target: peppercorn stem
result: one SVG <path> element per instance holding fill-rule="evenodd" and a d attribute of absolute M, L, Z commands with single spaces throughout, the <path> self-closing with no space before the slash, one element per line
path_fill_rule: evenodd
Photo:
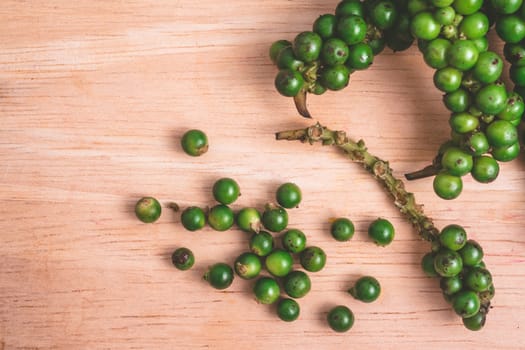
<path fill-rule="evenodd" d="M 300 115 L 306 118 L 312 118 L 312 117 L 308 110 L 306 105 L 307 91 L 303 89 L 294 98 L 294 102 L 297 110 Z"/>
<path fill-rule="evenodd" d="M 429 217 L 425 215 L 422 206 L 416 203 L 414 195 L 406 190 L 402 181 L 394 176 L 392 170 L 387 162 L 372 154 L 366 148 L 364 141 L 360 140 L 356 142 L 349 138 L 344 131 L 334 131 L 317 123 L 307 128 L 277 132 L 276 137 L 277 140 L 294 140 L 312 144 L 319 142 L 325 145 L 332 145 L 344 152 L 349 159 L 362 165 L 364 169 L 380 182 L 393 199 L 395 205 L 414 227 L 420 236 L 425 240 L 431 242 L 436 241 L 439 231 Z"/>
<path fill-rule="evenodd" d="M 433 164 L 427 166 L 420 170 L 405 174 L 405 178 L 410 181 L 412 180 L 421 179 L 423 178 L 432 176 L 437 175 L 440 170 L 440 168 Z"/>

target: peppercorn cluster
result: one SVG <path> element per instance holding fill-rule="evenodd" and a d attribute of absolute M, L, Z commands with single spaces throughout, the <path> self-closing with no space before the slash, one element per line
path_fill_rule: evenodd
<path fill-rule="evenodd" d="M 490 183 L 496 179 L 500 170 L 499 162 L 507 162 L 517 158 L 520 152 L 518 129 L 525 107 L 523 99 L 525 87 L 525 7 L 522 0 L 344 0 L 338 4 L 334 14 L 323 14 L 314 22 L 312 30 L 298 34 L 292 42 L 280 40 L 272 44 L 269 56 L 279 69 L 275 81 L 275 87 L 283 96 L 305 97 L 307 93 L 321 94 L 328 90 L 339 90 L 347 86 L 352 72 L 368 68 L 372 64 L 374 55 L 379 54 L 386 46 L 395 51 L 406 50 L 416 41 L 427 65 L 434 69 L 433 82 L 437 89 L 443 93 L 443 103 L 449 111 L 448 122 L 451 129 L 450 139 L 442 144 L 431 166 L 405 176 L 410 180 L 434 175 L 433 188 L 438 197 L 449 200 L 457 198 L 463 190 L 463 176 L 470 174 L 477 182 Z M 492 26 L 505 43 L 504 56 L 511 64 L 510 76 L 515 85 L 513 90 L 501 80 L 504 62 L 500 55 L 489 48 L 487 34 Z"/>

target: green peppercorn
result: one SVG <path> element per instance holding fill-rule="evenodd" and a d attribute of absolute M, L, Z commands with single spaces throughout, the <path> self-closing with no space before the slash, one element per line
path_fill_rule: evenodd
<path fill-rule="evenodd" d="M 316 20 L 313 25 L 313 31 L 317 33 L 322 39 L 328 39 L 334 36 L 335 29 L 336 23 L 336 17 L 332 14 L 326 14 L 319 16 Z"/>
<path fill-rule="evenodd" d="M 225 231 L 231 228 L 234 222 L 234 214 L 232 210 L 226 205 L 222 204 L 218 204 L 210 209 L 208 213 L 208 223 L 214 230 L 219 231 Z"/>
<path fill-rule="evenodd" d="M 436 272 L 434 265 L 434 261 L 436 253 L 432 252 L 430 252 L 426 254 L 422 257 L 421 264 L 422 269 L 427 276 L 430 277 L 436 277 L 440 275 Z"/>
<path fill-rule="evenodd" d="M 458 253 L 449 249 L 443 248 L 437 253 L 434 259 L 434 266 L 436 271 L 440 276 L 445 277 L 452 277 L 458 275 L 461 271 L 463 267 L 463 261 L 461 255 Z"/>
<path fill-rule="evenodd" d="M 371 276 L 364 276 L 359 278 L 355 283 L 348 291 L 355 299 L 368 303 L 375 301 L 379 296 L 381 292 L 381 288 L 378 280 Z"/>
<path fill-rule="evenodd" d="M 158 220 L 161 214 L 161 206 L 159 202 L 155 198 L 151 197 L 143 197 L 136 203 L 135 208 L 135 214 L 139 220 L 145 223 L 152 223 Z"/>
<path fill-rule="evenodd" d="M 288 251 L 292 253 L 299 253 L 303 251 L 306 247 L 306 240 L 307 242 L 306 236 L 301 230 L 295 229 L 290 229 L 284 233 L 281 240 L 283 248 Z"/>
<path fill-rule="evenodd" d="M 433 187 L 434 191 L 440 198 L 448 200 L 454 199 L 458 197 L 462 190 L 463 186 L 461 177 L 456 176 L 449 174 L 445 172 L 441 172 L 435 176 L 433 183 Z"/>
<path fill-rule="evenodd" d="M 185 131 L 181 139 L 181 146 L 185 153 L 191 156 L 200 156 L 208 151 L 209 147 L 208 140 L 206 135 L 203 131 L 195 129 Z"/>
<path fill-rule="evenodd" d="M 258 276 L 262 269 L 262 265 L 259 256 L 253 253 L 249 252 L 245 252 L 238 256 L 234 263 L 234 269 L 238 276 L 244 279 L 252 279 Z"/>
<path fill-rule="evenodd" d="M 195 260 L 193 252 L 189 249 L 184 247 L 183 247 L 176 249 L 172 254 L 171 259 L 172 263 L 177 269 L 182 270 L 187 270 L 191 268 L 194 264 Z"/>
<path fill-rule="evenodd" d="M 365 21 L 362 17 L 351 14 L 338 18 L 336 26 L 336 32 L 339 38 L 343 40 L 347 45 L 353 45 L 363 41 L 365 39 L 367 31 L 367 25 Z"/>
<path fill-rule="evenodd" d="M 475 266 L 481 262 L 483 258 L 484 253 L 482 248 L 476 241 L 472 240 L 468 240 L 464 247 L 458 251 L 465 266 Z"/>
<path fill-rule="evenodd" d="M 291 322 L 296 320 L 299 316 L 300 312 L 300 308 L 299 304 L 295 300 L 288 298 L 282 298 L 277 305 L 277 311 L 278 317 L 282 320 L 286 322 Z"/>
<path fill-rule="evenodd" d="M 272 304 L 276 302 L 279 298 L 280 294 L 280 289 L 279 285 L 275 279 L 268 277 L 260 277 L 256 282 L 253 288 L 254 293 L 257 301 L 262 304 Z"/>
<path fill-rule="evenodd" d="M 260 231 L 262 225 L 261 220 L 261 215 L 256 208 L 247 207 L 242 209 L 237 213 L 236 220 L 237 224 L 241 230 L 251 233 L 252 232 L 256 232 L 256 233 Z"/>
<path fill-rule="evenodd" d="M 234 179 L 230 178 L 221 178 L 214 183 L 212 190 L 213 195 L 215 199 L 219 203 L 227 205 L 232 203 L 239 197 L 240 193 L 239 185 Z"/>
<path fill-rule="evenodd" d="M 306 63 L 310 63 L 318 59 L 321 51 L 322 43 L 322 38 L 318 34 L 314 32 L 307 31 L 301 33 L 296 36 L 293 42 L 293 50 L 296 57 L 300 60 Z"/>
<path fill-rule="evenodd" d="M 206 222 L 206 215 L 203 209 L 195 206 L 190 206 L 184 210 L 181 214 L 181 222 L 184 228 L 190 231 L 196 231 L 201 229 L 205 226 Z"/>
<path fill-rule="evenodd" d="M 270 254 L 266 256 L 265 262 L 265 266 L 268 272 L 274 276 L 279 277 L 283 277 L 287 275 L 292 270 L 293 266 L 293 259 L 292 255 L 288 252 L 280 249 L 274 249 Z"/>
<path fill-rule="evenodd" d="M 279 232 L 283 230 L 287 227 L 288 223 L 288 215 L 285 209 L 279 206 L 271 204 L 267 204 L 262 216 L 262 222 L 265 228 L 273 232 Z"/>
<path fill-rule="evenodd" d="M 310 272 L 317 272 L 323 269 L 326 263 L 326 253 L 319 247 L 313 246 L 308 247 L 300 253 L 300 262 L 302 267 L 306 270 Z"/>
<path fill-rule="evenodd" d="M 271 44 L 269 51 L 269 54 L 270 58 L 275 65 L 277 62 L 277 58 L 281 50 L 287 47 L 291 47 L 292 45 L 291 41 L 285 40 L 279 40 Z"/>
<path fill-rule="evenodd" d="M 438 236 L 440 244 L 444 247 L 453 251 L 457 251 L 461 249 L 466 244 L 467 240 L 467 236 L 466 232 L 464 228 L 456 224 L 452 224 L 447 226 L 442 229 L 439 236 Z"/>
<path fill-rule="evenodd" d="M 353 326 L 354 322 L 354 315 L 352 311 L 347 307 L 343 305 L 340 305 L 335 307 L 330 310 L 327 316 L 327 321 L 331 329 L 337 332 L 345 332 L 349 330 Z"/>
<path fill-rule="evenodd" d="M 273 250 L 274 246 L 273 236 L 269 233 L 265 231 L 260 231 L 257 233 L 252 234 L 249 244 L 250 251 L 254 253 L 259 256 L 266 256 Z"/>
<path fill-rule="evenodd" d="M 289 69 L 282 69 L 277 73 L 275 80 L 275 86 L 278 92 L 282 95 L 288 97 L 293 97 L 297 95 L 302 89 L 304 84 L 304 80 L 301 74 L 295 70 Z"/>
<path fill-rule="evenodd" d="M 298 206 L 302 199 L 302 193 L 300 188 L 296 184 L 288 182 L 283 184 L 278 187 L 276 194 L 276 199 L 279 205 L 280 205 L 284 208 L 290 209 Z"/>
<path fill-rule="evenodd" d="M 443 168 L 450 174 L 456 176 L 463 176 L 469 173 L 473 166 L 473 159 L 471 155 L 456 147 L 451 147 L 446 150 L 442 156 L 441 163 Z"/>
<path fill-rule="evenodd" d="M 453 308 L 457 314 L 463 318 L 471 317 L 477 314 L 480 308 L 480 301 L 478 296 L 475 292 L 468 290 L 464 290 L 466 291 L 461 291 L 454 295 L 453 300 Z"/>
<path fill-rule="evenodd" d="M 308 275 L 304 271 L 296 270 L 289 273 L 284 279 L 283 286 L 285 291 L 290 297 L 295 298 L 301 298 L 305 296 L 309 292 L 311 288 L 311 281 Z"/>
<path fill-rule="evenodd" d="M 477 181 L 483 183 L 489 183 L 493 181 L 498 177 L 499 173 L 499 165 L 497 161 L 493 158 L 489 156 L 480 156 L 474 158 L 472 171 L 471 172 L 472 177 Z"/>
<path fill-rule="evenodd" d="M 380 246 L 384 246 L 389 245 L 393 241 L 395 234 L 395 230 L 393 225 L 386 219 L 382 218 L 378 218 L 371 223 L 368 228 L 368 235 L 376 244 Z"/>
<path fill-rule="evenodd" d="M 224 263 L 216 263 L 208 268 L 208 269 L 203 276 L 204 281 L 205 280 L 213 287 L 220 290 L 228 288 L 232 283 L 234 278 L 234 274 L 232 268 L 228 264 Z"/>
<path fill-rule="evenodd" d="M 352 221 L 346 218 L 338 218 L 333 220 L 331 224 L 330 232 L 333 238 L 341 242 L 347 241 L 351 239 L 354 235 L 355 229 L 354 225 Z"/>

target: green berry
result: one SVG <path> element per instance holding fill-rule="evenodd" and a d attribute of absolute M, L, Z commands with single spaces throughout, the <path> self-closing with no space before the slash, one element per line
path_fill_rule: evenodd
<path fill-rule="evenodd" d="M 368 303 L 375 301 L 379 296 L 381 292 L 381 288 L 378 280 L 371 276 L 364 276 L 359 278 L 355 283 L 348 291 L 355 299 Z"/>
<path fill-rule="evenodd" d="M 334 36 L 335 32 L 336 23 L 337 23 L 336 17 L 332 14 L 326 14 L 319 16 L 316 20 L 313 25 L 313 31 L 317 33 L 322 39 L 328 39 Z"/>
<path fill-rule="evenodd" d="M 365 39 L 367 31 L 367 24 L 362 17 L 351 14 L 351 15 L 344 16 L 340 17 L 337 21 L 336 30 L 337 36 L 341 39 L 348 45 L 353 45 L 363 41 Z"/>
<path fill-rule="evenodd" d="M 465 152 L 461 149 L 456 147 L 451 147 L 446 150 L 442 156 L 441 161 L 442 166 L 449 174 L 457 176 L 463 176 L 469 173 L 473 166 L 473 159 L 471 155 Z"/>
<path fill-rule="evenodd" d="M 322 42 L 322 38 L 318 34 L 314 32 L 307 31 L 301 33 L 296 36 L 293 42 L 293 50 L 296 57 L 300 60 L 306 63 L 310 63 L 318 59 L 321 52 Z"/>
<path fill-rule="evenodd" d="M 225 231 L 229 229 L 233 226 L 234 220 L 234 214 L 232 210 L 226 205 L 222 204 L 218 204 L 210 209 L 208 213 L 208 223 L 214 230 L 219 231 Z"/>
<path fill-rule="evenodd" d="M 251 252 L 247 252 L 242 254 L 235 260 L 234 265 L 234 269 L 238 276 L 244 279 L 252 279 L 258 276 L 261 272 L 262 266 L 259 256 Z"/>
<path fill-rule="evenodd" d="M 276 199 L 279 205 L 280 205 L 284 208 L 290 209 L 298 206 L 302 199 L 302 193 L 300 188 L 296 184 L 288 182 L 283 184 L 278 187 L 276 194 Z"/>
<path fill-rule="evenodd" d="M 205 226 L 206 222 L 206 215 L 203 209 L 195 206 L 192 206 L 185 209 L 181 214 L 181 222 L 184 228 L 190 231 L 196 231 L 201 229 Z"/>
<path fill-rule="evenodd" d="M 297 71 L 290 69 L 282 69 L 277 73 L 274 84 L 278 92 L 282 95 L 288 97 L 294 97 L 300 92 L 304 85 L 304 80 L 301 74 Z"/>
<path fill-rule="evenodd" d="M 458 275 L 461 271 L 463 267 L 463 262 L 460 254 L 456 252 L 449 249 L 443 248 L 437 253 L 434 259 L 434 267 L 436 271 L 440 276 L 445 277 L 452 277 Z"/>
<path fill-rule="evenodd" d="M 354 315 L 348 307 L 341 305 L 335 307 L 330 310 L 327 316 L 327 321 L 331 329 L 337 332 L 345 332 L 349 330 L 353 326 L 354 322 Z"/>
<path fill-rule="evenodd" d="M 319 247 L 313 246 L 308 247 L 300 253 L 300 262 L 302 267 L 306 270 L 310 272 L 317 272 L 323 269 L 326 263 L 326 253 Z"/>
<path fill-rule="evenodd" d="M 177 269 L 182 270 L 187 270 L 191 268 L 194 264 L 195 260 L 193 252 L 190 249 L 182 247 L 175 250 L 172 254 L 171 259 L 172 263 Z"/>
<path fill-rule="evenodd" d="M 234 179 L 230 178 L 221 178 L 214 183 L 212 190 L 213 196 L 217 202 L 227 205 L 233 203 L 239 197 L 240 193 L 240 189 L 238 183 Z"/>
<path fill-rule="evenodd" d="M 285 40 L 279 40 L 271 44 L 269 51 L 269 54 L 270 58 L 275 65 L 277 62 L 277 58 L 281 50 L 287 47 L 291 47 L 292 45 L 291 41 Z"/>
<path fill-rule="evenodd" d="M 283 287 L 285 291 L 290 297 L 295 298 L 301 298 L 305 296 L 309 292 L 311 288 L 311 281 L 308 275 L 304 271 L 296 270 L 291 272 L 284 278 Z"/>
<path fill-rule="evenodd" d="M 199 156 L 207 152 L 209 147 L 208 140 L 206 135 L 202 130 L 193 129 L 185 132 L 181 139 L 181 144 L 183 151 L 187 154 L 191 156 Z"/>
<path fill-rule="evenodd" d="M 203 276 L 204 280 L 205 280 L 213 287 L 220 290 L 228 288 L 232 283 L 234 278 L 234 274 L 232 268 L 228 264 L 224 263 L 216 263 L 208 268 L 207 272 Z"/>
<path fill-rule="evenodd" d="M 145 223 L 151 223 L 157 221 L 161 214 L 161 206 L 159 202 L 155 198 L 151 197 L 143 197 L 136 203 L 135 208 L 135 214 L 139 220 Z"/>
<path fill-rule="evenodd" d="M 473 167 L 471 173 L 472 177 L 477 181 L 483 183 L 489 183 L 495 180 L 499 174 L 499 165 L 497 161 L 493 158 L 488 156 L 480 156 L 474 158 Z"/>
<path fill-rule="evenodd" d="M 354 235 L 355 229 L 354 225 L 352 221 L 346 218 L 338 218 L 331 222 L 330 232 L 333 238 L 341 242 L 347 241 L 351 239 Z"/>
<path fill-rule="evenodd" d="M 293 259 L 292 255 L 288 252 L 280 249 L 276 249 L 266 256 L 265 262 L 265 266 L 268 272 L 277 277 L 283 277 L 287 275 L 292 270 L 293 264 Z"/>
<path fill-rule="evenodd" d="M 266 256 L 272 251 L 274 247 L 274 243 L 273 236 L 269 233 L 265 231 L 260 231 L 257 233 L 252 234 L 249 244 L 250 251 L 259 256 Z"/>
<path fill-rule="evenodd" d="M 283 298 L 278 302 L 277 307 L 277 311 L 278 317 L 282 320 L 286 322 L 291 322 L 296 320 L 299 316 L 300 312 L 300 308 L 299 304 L 295 300 L 288 298 Z"/>
<path fill-rule="evenodd" d="M 475 292 L 468 290 L 458 292 L 453 298 L 453 308 L 457 314 L 463 318 L 471 317 L 477 314 L 480 308 L 480 301 L 478 296 Z"/>
<path fill-rule="evenodd" d="M 247 207 L 242 209 L 237 213 L 236 220 L 237 224 L 242 231 L 249 232 L 256 232 L 256 233 L 260 231 L 262 225 L 261 220 L 261 215 L 256 208 Z"/>
<path fill-rule="evenodd" d="M 271 204 L 267 204 L 262 216 L 262 222 L 265 228 L 273 232 L 279 232 L 283 230 L 287 227 L 288 223 L 288 215 L 285 209 L 279 206 Z"/>
<path fill-rule="evenodd" d="M 382 246 L 386 246 L 390 244 L 393 240 L 395 235 L 395 230 L 393 225 L 387 220 L 382 218 L 378 218 L 371 223 L 368 228 L 368 235 L 377 245 Z"/>
<path fill-rule="evenodd" d="M 438 236 L 440 244 L 444 247 L 453 251 L 457 251 L 461 249 L 465 245 L 467 240 L 467 236 L 466 232 L 463 227 L 453 224 L 447 226 L 442 229 L 439 236 Z"/>
<path fill-rule="evenodd" d="M 268 277 L 260 277 L 256 282 L 253 288 L 254 293 L 257 301 L 262 304 L 272 304 L 276 302 L 279 298 L 280 294 L 280 289 L 279 285 L 275 279 Z"/>
<path fill-rule="evenodd" d="M 306 238 L 305 234 L 301 231 L 297 229 L 291 229 L 286 231 L 282 237 L 282 245 L 284 249 L 292 253 L 299 253 L 303 251 L 306 247 Z"/>
<path fill-rule="evenodd" d="M 456 176 L 449 174 L 445 172 L 441 172 L 434 177 L 433 183 L 433 187 L 434 191 L 440 198 L 444 199 L 449 200 L 457 198 L 460 194 L 462 190 L 463 185 L 461 177 Z"/>

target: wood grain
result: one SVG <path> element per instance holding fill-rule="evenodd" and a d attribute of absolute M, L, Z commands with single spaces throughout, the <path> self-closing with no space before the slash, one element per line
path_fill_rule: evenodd
<path fill-rule="evenodd" d="M 460 222 L 485 249 L 485 260 L 493 274 L 497 293 L 484 331 L 468 332 L 441 296 L 436 280 L 425 278 L 419 268 L 420 257 L 428 250 L 371 178 L 332 149 L 275 141 L 273 132 L 309 125 L 296 115 L 292 101 L 277 94 L 272 86 L 275 70 L 266 55 L 270 43 L 308 29 L 319 14 L 332 12 L 338 1 L 207 1 L 166 0 L 102 1 L 3 1 L 0 12 L 0 214 L 0 349 L 105 349 L 262 348 L 266 349 L 360 347 L 371 349 L 520 349 L 525 348 L 524 321 L 525 215 L 525 158 L 501 166 L 501 176 L 489 186 L 466 179 L 464 193 L 457 201 L 442 201 L 433 194 L 430 178 L 407 184 L 439 226 Z M 208 264 L 219 261 L 232 262 L 247 246 L 247 235 L 238 231 L 217 232 L 207 229 L 193 234 L 183 229 L 176 214 L 166 210 L 157 224 L 143 225 L 133 215 L 133 205 L 140 196 L 153 195 L 164 203 L 174 200 L 181 205 L 212 205 L 211 184 L 221 176 L 232 176 L 241 184 L 242 196 L 232 207 L 260 206 L 273 199 L 275 188 L 284 181 L 294 181 L 303 188 L 304 203 L 290 213 L 290 225 L 306 231 L 310 244 L 320 245 L 329 253 L 326 269 L 312 276 L 313 290 L 301 301 L 301 319 L 290 324 L 277 320 L 274 308 L 258 305 L 250 294 L 251 283 L 237 279 L 227 291 L 214 291 L 200 279 Z M 389 160 L 398 175 L 425 165 L 448 135 L 447 114 L 432 83 L 432 74 L 415 47 L 401 53 L 384 52 L 366 72 L 355 73 L 347 90 L 310 98 L 309 107 L 317 119 L 331 127 L 344 129 L 356 138 L 364 138 L 372 152 Z M 358 303 L 344 291 L 361 274 L 374 274 L 382 283 L 384 292 L 379 301 L 371 304 Z M 186 157 L 178 144 L 181 134 L 191 127 L 204 129 L 210 138 L 210 151 L 201 158 Z M 378 215 L 389 219 L 396 225 L 396 241 L 385 249 L 374 246 L 366 237 L 366 225 Z M 324 320 L 328 308 L 338 304 L 348 305 L 356 315 L 355 327 L 347 334 L 336 334 L 328 329 Z M 346 215 L 356 223 L 357 233 L 350 243 L 336 243 L 328 234 L 328 218 Z M 192 248 L 198 261 L 192 270 L 180 273 L 169 264 L 170 253 L 180 245 Z M 502 49 L 497 40 L 491 41 L 495 48 Z"/>

